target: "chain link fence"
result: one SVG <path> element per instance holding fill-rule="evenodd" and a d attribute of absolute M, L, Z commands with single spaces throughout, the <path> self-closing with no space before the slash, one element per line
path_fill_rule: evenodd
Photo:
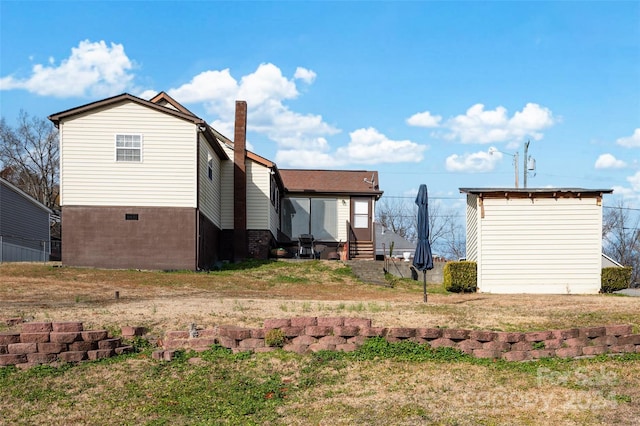
<path fill-rule="evenodd" d="M 51 254 L 51 245 L 49 241 L 43 240 L 34 240 L 17 237 L 0 235 L 0 263 L 7 262 L 48 262 Z"/>

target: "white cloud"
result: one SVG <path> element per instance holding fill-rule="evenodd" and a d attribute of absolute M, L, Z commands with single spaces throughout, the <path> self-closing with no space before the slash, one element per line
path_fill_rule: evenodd
<path fill-rule="evenodd" d="M 504 158 L 502 153 L 498 151 L 491 152 L 483 151 L 474 153 L 461 155 L 454 154 L 446 158 L 445 166 L 448 171 L 470 173 L 493 171 L 498 163 Z"/>
<path fill-rule="evenodd" d="M 94 43 L 86 40 L 80 42 L 78 47 L 72 48 L 71 56 L 63 61 L 56 68 L 54 58 L 49 58 L 49 66 L 38 64 L 33 66 L 31 76 L 23 79 L 9 75 L 0 79 L 0 90 L 23 89 L 41 96 L 70 97 L 100 97 L 109 96 L 124 92 L 132 87 L 133 75 L 130 71 L 134 68 L 133 62 L 127 57 L 122 44 L 111 43 L 109 47 L 104 41 Z"/>
<path fill-rule="evenodd" d="M 297 67 L 294 76 L 295 79 L 299 79 L 303 81 L 308 84 L 312 84 L 315 79 L 317 75 L 314 71 L 306 69 L 307 68 Z"/>
<path fill-rule="evenodd" d="M 328 153 L 315 150 L 293 149 L 287 149 L 283 150 L 279 150 L 276 154 L 275 161 L 280 167 L 284 166 L 298 168 L 322 168 L 333 169 L 339 167 L 334 156 Z"/>
<path fill-rule="evenodd" d="M 614 186 L 610 189 L 613 189 L 613 196 L 615 197 L 619 197 L 626 200 L 636 198 L 638 198 L 639 193 L 630 188 L 619 186 Z M 607 204 L 611 205 L 612 203 L 609 201 Z M 607 200 L 607 198 L 604 199 Z"/>
<path fill-rule="evenodd" d="M 276 162 L 282 166 L 303 168 L 308 167 L 338 167 L 350 164 L 366 164 L 370 165 L 383 163 L 418 162 L 422 160 L 423 153 L 428 147 L 408 140 L 392 140 L 374 128 L 357 129 L 350 133 L 350 141 L 347 146 L 337 148 L 334 153 L 330 153 L 328 144 L 320 145 L 311 150 L 305 149 L 288 149 L 284 151 L 279 151 L 276 157 Z"/>
<path fill-rule="evenodd" d="M 633 190 L 637 192 L 640 192 L 640 171 L 634 174 L 634 175 L 627 177 L 627 181 L 631 184 Z"/>
<path fill-rule="evenodd" d="M 270 102 L 278 103 L 283 100 L 296 98 L 299 94 L 297 90 L 295 82 L 284 77 L 278 67 L 272 64 L 269 63 L 265 64 L 261 64 L 254 73 L 242 77 L 238 92 L 239 99 L 245 99 L 249 104 L 262 105 L 267 104 Z"/>
<path fill-rule="evenodd" d="M 151 89 L 147 89 L 135 95 L 138 97 L 142 99 L 149 100 L 156 96 L 159 92 L 155 90 Z"/>
<path fill-rule="evenodd" d="M 535 103 L 527 103 L 521 111 L 516 112 L 510 118 L 505 107 L 499 106 L 493 110 L 485 110 L 485 106 L 479 103 L 474 105 L 467 110 L 465 114 L 452 117 L 440 125 L 443 129 L 438 136 L 464 143 L 492 143 L 507 142 L 513 145 L 527 138 L 539 141 L 543 136 L 542 130 L 551 126 L 557 122 L 550 110 Z M 426 115 L 422 118 L 421 113 L 413 116 L 408 120 L 419 122 L 421 118 L 428 124 L 436 119 L 440 123 L 439 116 Z"/>
<path fill-rule="evenodd" d="M 297 67 L 293 77 L 284 76 L 276 64 L 262 63 L 253 72 L 238 78 L 232 75 L 230 69 L 208 70 L 196 75 L 189 82 L 166 91 L 173 97 L 183 104 L 202 104 L 206 113 L 214 118 L 212 125 L 228 137 L 233 137 L 235 101 L 240 99 L 248 102 L 248 131 L 266 136 L 277 144 L 276 160 L 290 166 L 294 165 L 308 167 L 337 167 L 351 163 L 370 164 L 420 161 L 427 147 L 408 140 L 393 140 L 372 128 L 360 129 L 350 132 L 350 140 L 346 146 L 331 150 L 327 138 L 342 131 L 326 121 L 320 114 L 293 112 L 285 102 L 297 98 L 300 94 L 297 84 L 312 84 L 317 76 L 315 72 L 307 68 Z M 57 65 L 54 58 L 48 58 L 48 65 L 36 64 L 28 78 L 21 78 L 11 75 L 0 79 L 0 90 L 24 89 L 39 95 L 64 97 L 71 96 L 105 97 L 126 91 L 139 94 L 142 99 L 150 99 L 158 93 L 154 90 L 143 90 L 133 84 L 134 63 L 127 56 L 122 44 L 85 41 L 72 49 L 70 56 Z"/>
<path fill-rule="evenodd" d="M 428 111 L 426 111 L 421 113 L 417 113 L 410 117 L 406 120 L 407 124 L 412 126 L 432 128 L 430 127 L 438 127 L 443 117 L 439 115 L 433 115 Z"/>
<path fill-rule="evenodd" d="M 427 146 L 418 144 L 409 140 L 392 140 L 372 127 L 368 128 L 355 130 L 349 134 L 351 139 L 348 145 L 337 149 L 336 154 L 337 158 L 347 158 L 349 163 L 372 164 L 406 162 L 420 162 L 423 158 L 423 153 Z"/>
<path fill-rule="evenodd" d="M 327 149 L 328 145 L 325 136 L 337 134 L 340 130 L 324 122 L 321 115 L 305 114 L 296 113 L 281 105 L 267 105 L 256 110 L 254 115 L 250 115 L 250 119 L 257 121 L 253 124 L 248 124 L 248 129 L 265 134 L 277 143 L 280 148 L 301 148 Z"/>
<path fill-rule="evenodd" d="M 617 169 L 626 167 L 628 165 L 624 161 L 616 159 L 612 154 L 607 153 L 599 156 L 595 163 L 595 169 Z"/>
<path fill-rule="evenodd" d="M 294 79 L 286 78 L 278 67 L 270 63 L 260 64 L 255 71 L 236 80 L 231 74 L 229 69 L 206 71 L 196 76 L 189 82 L 177 88 L 171 89 L 167 92 L 178 101 L 184 103 L 203 103 L 208 114 L 218 117 L 211 125 L 228 137 L 233 137 L 235 101 L 239 99 L 247 101 L 248 113 L 247 130 L 265 135 L 276 143 L 280 149 L 297 149 L 312 151 L 328 149 L 325 137 L 341 131 L 325 122 L 321 115 L 296 113 L 283 103 L 289 99 L 295 99 L 299 94 Z M 310 82 L 315 72 L 298 67 L 296 73 L 300 79 Z"/>
<path fill-rule="evenodd" d="M 616 141 L 617 144 L 628 148 L 639 147 L 640 147 L 640 128 L 636 128 L 632 136 L 620 138 Z"/>
<path fill-rule="evenodd" d="M 169 95 L 175 98 L 182 103 L 197 103 L 204 102 L 210 104 L 209 109 L 216 109 L 222 107 L 231 107 L 232 111 L 235 99 L 238 91 L 237 82 L 230 74 L 229 68 L 221 71 L 206 71 L 195 76 L 190 82 L 183 85 L 178 88 L 168 90 Z M 222 101 L 224 105 L 218 106 L 215 104 Z"/>
<path fill-rule="evenodd" d="M 346 146 L 331 150 L 327 137 L 341 132 L 337 128 L 324 121 L 321 115 L 299 113 L 291 110 L 284 102 L 299 96 L 296 79 L 311 84 L 316 76 L 315 72 L 301 67 L 297 68 L 293 78 L 286 78 L 277 66 L 268 63 L 259 65 L 255 71 L 236 80 L 227 69 L 220 71 L 206 71 L 196 76 L 188 83 L 167 92 L 181 103 L 199 102 L 204 103 L 207 113 L 219 117 L 211 125 L 229 138 L 233 135 L 235 99 L 247 100 L 248 113 L 247 130 L 263 135 L 276 142 L 278 149 L 274 160 L 281 167 L 323 167 L 334 168 L 352 164 L 371 164 L 421 161 L 427 147 L 408 140 L 393 140 L 373 128 L 358 129 L 350 133 L 350 140 Z"/>

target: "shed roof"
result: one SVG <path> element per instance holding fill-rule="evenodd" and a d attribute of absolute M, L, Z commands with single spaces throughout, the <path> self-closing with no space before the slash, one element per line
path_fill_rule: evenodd
<path fill-rule="evenodd" d="M 378 199 L 383 193 L 379 188 L 378 171 L 356 170 L 325 170 L 291 169 L 280 169 L 279 171 L 285 186 L 288 192 L 298 192 L 311 193 L 363 195 L 375 195 Z"/>
<path fill-rule="evenodd" d="M 614 189 L 598 189 L 576 188 L 459 188 L 460 192 L 464 193 L 484 196 L 489 197 L 520 196 L 532 196 L 536 195 L 545 196 L 579 196 L 594 197 L 612 193 Z"/>

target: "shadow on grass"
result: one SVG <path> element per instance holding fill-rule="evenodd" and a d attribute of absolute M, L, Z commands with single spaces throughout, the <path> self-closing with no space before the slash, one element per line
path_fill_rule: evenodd
<path fill-rule="evenodd" d="M 258 269 L 285 269 L 289 268 L 306 269 L 317 269 L 320 271 L 324 271 L 328 269 L 322 265 L 320 261 L 311 259 L 307 259 L 283 261 L 274 259 L 260 260 L 262 259 L 249 259 L 239 262 L 218 262 L 215 268 L 212 268 L 210 272 L 223 271 L 244 271 Z"/>

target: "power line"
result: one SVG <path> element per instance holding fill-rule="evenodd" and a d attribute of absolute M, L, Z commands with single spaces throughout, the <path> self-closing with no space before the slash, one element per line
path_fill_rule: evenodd
<path fill-rule="evenodd" d="M 383 195 L 382 198 L 404 199 L 416 200 L 415 199 L 416 196 L 399 196 Z M 466 198 L 462 197 L 451 197 L 433 196 L 429 196 L 429 199 L 435 199 L 456 200 L 463 200 Z"/>
<path fill-rule="evenodd" d="M 640 211 L 640 208 L 621 207 L 612 206 L 603 206 L 603 208 L 610 209 L 628 210 L 633 211 Z"/>
<path fill-rule="evenodd" d="M 432 218 L 446 218 L 455 217 L 462 218 L 460 217 L 465 217 L 467 216 L 461 214 L 443 215 L 434 215 L 430 214 L 429 217 Z M 389 215 L 389 217 L 396 218 L 415 218 L 418 216 L 414 215 Z"/>

